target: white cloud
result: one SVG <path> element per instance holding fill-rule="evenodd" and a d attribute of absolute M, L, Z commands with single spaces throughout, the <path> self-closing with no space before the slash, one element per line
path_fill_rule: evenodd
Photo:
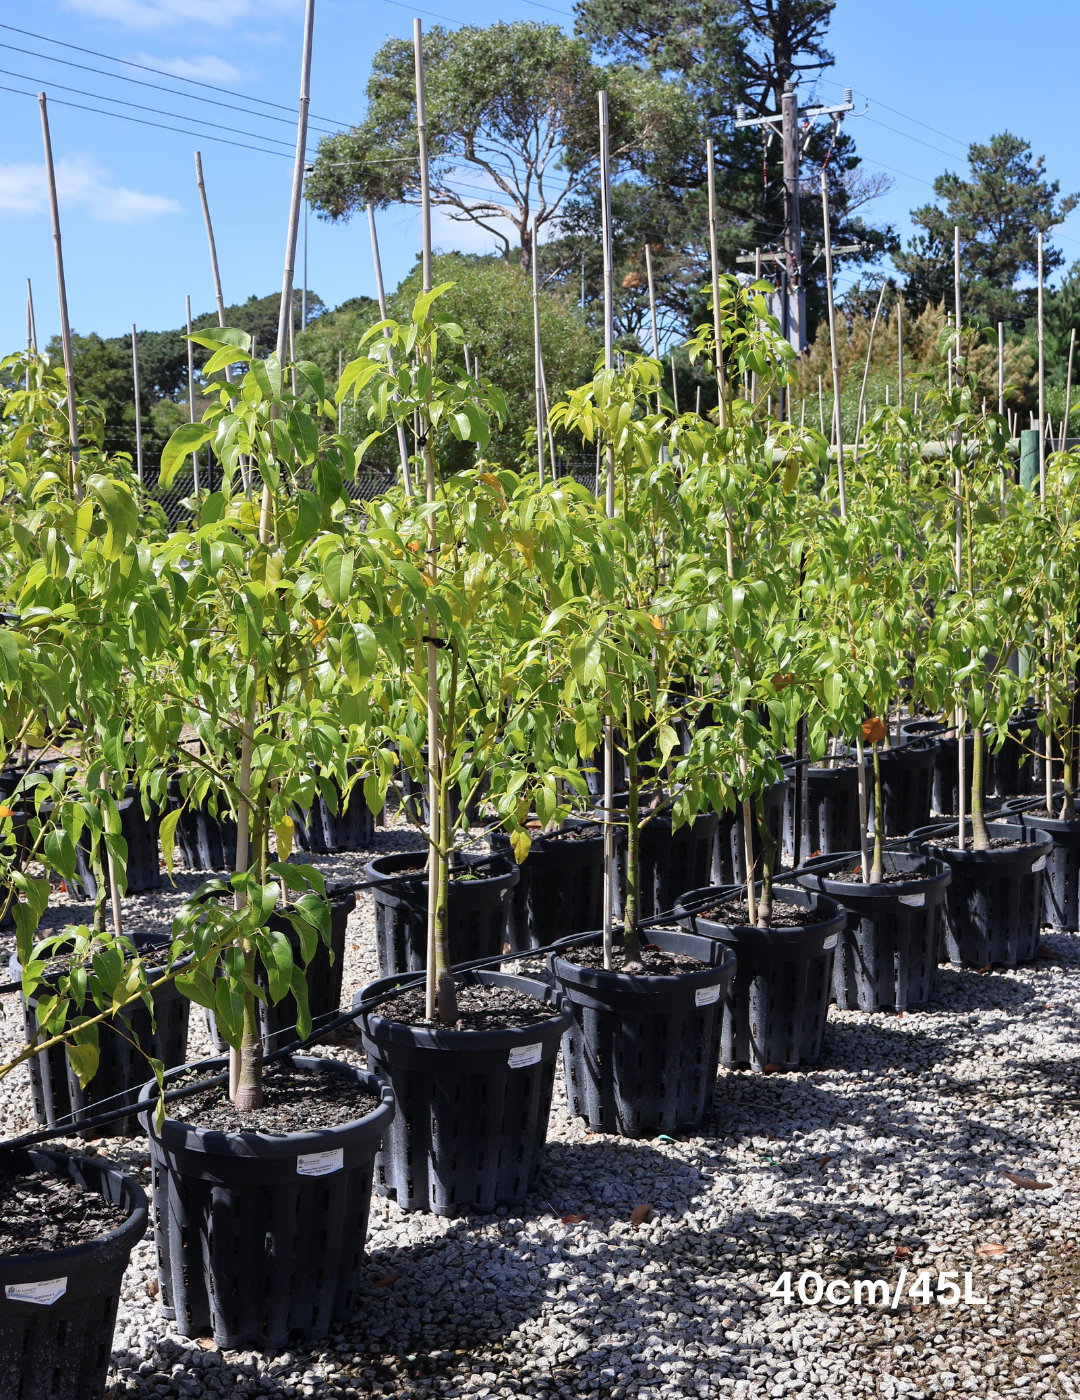
<path fill-rule="evenodd" d="M 101 222 L 134 224 L 181 211 L 181 205 L 173 198 L 136 191 L 108 183 L 108 172 L 91 159 L 80 157 L 74 159 L 62 158 L 56 165 L 58 200 L 63 214 L 65 207 L 80 206 L 94 219 Z M 44 165 L 20 164 L 0 164 L 0 215 L 27 215 L 45 211 L 49 207 Z"/>
<path fill-rule="evenodd" d="M 237 82 L 241 77 L 241 70 L 222 58 L 209 54 L 190 59 L 180 57 L 162 58 L 140 53 L 137 58 L 140 63 L 175 75 L 180 78 L 220 84 Z"/>
<path fill-rule="evenodd" d="M 227 29 L 244 20 L 265 17 L 267 11 L 289 12 L 298 8 L 302 0 L 66 0 L 68 8 L 89 17 L 121 25 L 129 29 L 144 31 L 193 26 Z"/>

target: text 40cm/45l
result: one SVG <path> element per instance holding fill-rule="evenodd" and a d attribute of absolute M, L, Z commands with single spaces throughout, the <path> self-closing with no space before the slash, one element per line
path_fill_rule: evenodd
<path fill-rule="evenodd" d="M 827 1281 L 816 1271 L 803 1272 L 793 1285 L 791 1271 L 783 1272 L 770 1289 L 770 1296 L 781 1298 L 787 1304 L 797 1301 L 806 1306 L 822 1305 L 843 1306 L 853 1303 L 857 1306 L 883 1307 L 894 1311 L 905 1298 L 928 1305 L 936 1300 L 948 1308 L 959 1305 L 986 1306 L 989 1299 L 973 1293 L 972 1270 L 961 1275 L 959 1271 L 921 1270 L 909 1280 L 907 1267 L 902 1267 L 894 1284 L 882 1279 L 834 1279 Z"/>

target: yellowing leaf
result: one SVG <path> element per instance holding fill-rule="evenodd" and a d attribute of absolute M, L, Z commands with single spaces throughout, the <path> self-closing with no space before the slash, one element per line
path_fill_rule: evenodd
<path fill-rule="evenodd" d="M 278 861 L 286 862 L 291 854 L 295 825 L 291 817 L 287 813 L 274 828 L 277 844 Z"/>

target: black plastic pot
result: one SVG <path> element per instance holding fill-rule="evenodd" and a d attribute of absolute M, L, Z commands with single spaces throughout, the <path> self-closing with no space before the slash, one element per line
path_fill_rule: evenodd
<path fill-rule="evenodd" d="M 315 953 L 305 971 L 309 1010 L 313 1021 L 340 1009 L 341 993 L 348 919 L 357 906 L 353 891 L 336 895 L 328 889 L 331 921 L 331 943 L 329 948 L 319 937 Z M 294 1040 L 298 1009 L 291 992 L 277 1003 L 259 1001 L 258 1012 L 265 1053 L 269 1053 Z M 299 963 L 301 951 L 300 939 L 290 920 L 276 913 L 270 917 L 269 928 L 287 935 L 295 958 Z M 217 1029 L 214 1013 L 205 1008 L 206 1027 L 216 1051 L 223 1053 L 227 1048 Z M 259 961 L 256 972 L 256 981 L 263 989 L 267 987 L 266 971 Z"/>
<path fill-rule="evenodd" d="M 823 867 L 838 871 L 837 858 L 823 857 L 804 864 L 801 885 L 832 897 L 848 912 L 848 919 L 835 953 L 833 977 L 834 995 L 839 1009 L 872 1012 L 888 1006 L 901 1011 L 926 1005 L 933 994 L 944 929 L 944 903 L 952 872 L 941 861 L 923 856 L 883 852 L 884 871 L 909 876 L 902 881 L 872 885 L 832 879 Z M 846 869 L 860 870 L 859 853 L 848 853 Z"/>
<path fill-rule="evenodd" d="M 148 1223 L 147 1198 L 139 1185 L 111 1162 L 37 1149 L 26 1151 L 8 1149 L 0 1153 L 0 1169 L 13 1172 L 42 1171 L 69 1178 L 129 1211 L 122 1225 L 92 1240 L 63 1249 L 0 1257 L 0 1395 L 6 1400 L 104 1400 L 113 1336 L 123 1276 L 134 1245 L 142 1238 Z"/>
<path fill-rule="evenodd" d="M 582 967 L 553 953 L 548 956 L 549 971 L 573 1008 L 573 1023 L 563 1037 L 563 1059 L 568 1103 L 573 1113 L 587 1120 L 592 1130 L 636 1138 L 697 1129 L 712 1108 L 719 1055 L 722 1011 L 735 968 L 734 958 L 714 939 L 693 933 L 661 929 L 649 931 L 649 939 L 664 951 L 692 956 L 706 965 L 701 970 L 667 975 L 639 975 Z"/>
<path fill-rule="evenodd" d="M 1080 817 L 1069 820 L 1053 819 L 1030 812 L 1023 812 L 1019 817 L 1026 830 L 1047 832 L 1051 836 L 1053 844 L 1046 857 L 1046 864 L 1043 875 L 1043 921 L 1058 930 L 1073 932 L 1080 930 Z"/>
<path fill-rule="evenodd" d="M 936 738 L 913 738 L 900 747 L 879 750 L 879 761 L 881 774 L 885 833 L 886 837 L 905 836 L 913 830 L 929 823 L 938 746 Z M 868 825 L 871 832 L 874 828 L 873 785 L 871 781 L 868 796 Z"/>
<path fill-rule="evenodd" d="M 317 789 L 309 810 L 293 809 L 297 843 L 302 850 L 315 853 L 326 853 L 363 850 L 372 845 L 375 831 L 374 817 L 364 798 L 362 787 L 359 783 L 352 788 L 344 805 L 340 787 L 334 781 L 333 785 L 337 796 L 336 813 L 321 791 Z M 350 772 L 359 771 L 360 763 L 354 760 L 349 765 Z"/>
<path fill-rule="evenodd" d="M 745 841 L 743 830 L 743 802 L 738 798 L 734 812 L 726 812 L 718 824 L 712 866 L 703 876 L 700 887 L 710 881 L 717 884 L 743 884 L 746 880 Z M 784 812 L 787 793 L 787 783 L 784 779 L 765 789 L 763 795 L 763 805 L 767 825 L 777 846 L 777 870 L 784 833 Z M 755 863 L 760 868 L 762 846 L 755 809 L 752 836 L 752 847 Z M 686 885 L 678 894 L 693 886 Z M 671 908 L 671 903 L 660 907 Z"/>
<path fill-rule="evenodd" d="M 121 835 L 127 844 L 126 876 L 128 893 L 141 893 L 157 889 L 161 882 L 161 875 L 158 836 L 158 817 L 154 812 L 148 818 L 142 808 L 141 797 L 130 784 L 117 805 L 121 824 Z M 97 887 L 90 861 L 89 838 L 84 836 L 85 845 L 81 843 L 76 847 L 76 874 L 87 899 L 96 899 Z M 104 845 L 101 846 L 103 867 L 106 860 Z"/>
<path fill-rule="evenodd" d="M 368 1062 L 383 1081 L 393 1086 L 399 1114 L 385 1133 L 376 1166 L 377 1191 L 394 1199 L 400 1208 L 450 1216 L 466 1210 L 490 1212 L 500 1205 L 520 1205 L 537 1183 L 543 1160 L 559 1042 L 570 1021 L 570 1011 L 551 985 L 527 978 L 481 971 L 459 974 L 457 981 L 515 988 L 560 1009 L 550 1020 L 523 1028 L 483 1031 L 407 1025 L 381 1016 L 376 1008 L 358 1016 Z M 389 976 L 367 985 L 353 1004 L 394 988 L 399 980 Z"/>
<path fill-rule="evenodd" d="M 1039 738 L 1036 719 L 1032 713 L 1026 711 L 1008 721 L 1008 738 L 996 753 L 988 752 L 986 756 L 987 773 L 985 786 L 987 796 L 999 801 L 1036 791 L 1036 782 L 1033 758 L 1026 749 Z M 1027 732 L 1026 743 L 1021 741 L 1021 734 Z"/>
<path fill-rule="evenodd" d="M 821 920 L 805 927 L 764 929 L 729 925 L 680 911 L 679 923 L 727 946 L 737 959 L 736 973 L 724 1001 L 720 1059 L 726 1067 L 748 1066 L 759 1071 L 769 1064 L 791 1069 L 820 1062 L 833 974 L 834 953 L 847 916 L 835 901 L 823 895 L 786 886 L 775 890 L 774 897 L 817 912 Z M 690 892 L 682 902 L 687 908 L 700 907 L 712 896 L 730 897 L 730 891 L 705 888 Z"/>
<path fill-rule="evenodd" d="M 807 775 L 809 795 L 809 849 L 803 854 L 825 855 L 848 851 L 859 845 L 858 769 L 854 763 L 845 762 L 843 767 L 809 767 Z M 800 778 L 797 768 L 788 779 L 785 789 L 783 854 L 790 859 L 794 851 L 794 833 L 795 787 Z M 868 773 L 868 802 L 872 802 L 872 769 Z"/>
<path fill-rule="evenodd" d="M 150 1140 L 161 1313 L 186 1337 L 198 1337 L 210 1329 L 221 1348 L 282 1348 L 293 1337 L 311 1340 L 325 1337 L 332 1326 L 345 1323 L 352 1312 L 356 1277 L 364 1253 L 375 1155 L 395 1112 L 392 1092 L 372 1075 L 337 1060 L 293 1057 L 281 1062 L 299 1074 L 346 1076 L 382 1099 L 378 1109 L 355 1122 L 299 1133 L 231 1133 L 201 1129 L 186 1121 L 166 1118 L 159 1135 L 152 1122 L 156 1084 L 145 1086 L 141 1118 Z M 200 1073 L 213 1074 L 226 1068 L 227 1060 L 200 1065 Z"/>
<path fill-rule="evenodd" d="M 950 867 L 953 878 L 947 890 L 944 952 L 950 962 L 978 968 L 994 965 L 1014 967 L 1035 957 L 1042 917 L 1043 872 L 1054 842 L 1049 832 L 1030 830 L 1003 822 L 991 822 L 986 824 L 990 837 L 1018 838 L 1024 843 L 1011 849 L 980 851 L 951 849 L 948 844 L 956 836 L 931 829 L 910 833 L 909 844 L 913 851 L 939 859 Z"/>
<path fill-rule="evenodd" d="M 428 882 L 426 872 L 402 877 L 398 872 L 423 865 L 427 856 L 419 851 L 379 857 L 367 865 L 365 879 L 382 882 L 371 891 L 374 899 L 378 967 L 382 976 L 422 970 L 426 967 Z M 464 866 L 485 865 L 494 873 L 473 879 L 451 878 L 448 894 L 448 932 L 451 964 L 494 956 L 501 952 L 505 942 L 511 894 L 520 876 L 515 860 L 504 856 L 467 857 Z"/>
<path fill-rule="evenodd" d="M 506 937 L 515 953 L 548 945 L 559 939 L 600 927 L 603 915 L 603 829 L 590 822 L 569 818 L 560 830 L 536 837 L 525 861 L 518 867 L 519 879 L 510 902 Z M 492 833 L 491 849 L 512 859 L 511 839 L 505 833 Z M 595 829 L 596 835 L 582 836 L 574 833 Z"/>
<path fill-rule="evenodd" d="M 28 1060 L 34 1117 L 37 1123 L 49 1127 L 72 1125 L 73 1134 L 80 1123 L 102 1111 L 97 1105 L 109 1099 L 108 1109 L 125 1107 L 125 1101 L 114 1097 L 127 1091 L 127 1101 L 133 1108 L 148 1068 L 146 1055 L 160 1059 L 167 1070 L 186 1063 L 190 1003 L 170 981 L 152 993 L 154 1017 L 140 1000 L 121 1013 L 119 1028 L 105 1022 L 98 1029 L 99 1066 L 92 1080 L 82 1089 L 63 1045 L 54 1046 Z M 20 993 L 27 1044 L 37 1031 L 36 1009 L 40 996 L 52 994 L 47 979 L 28 1003 Z M 95 1136 L 124 1136 L 138 1131 L 134 1117 L 128 1116 L 90 1132 Z M 131 940 L 144 956 L 162 946 L 161 940 L 137 934 Z M 23 973 L 16 954 L 12 954 L 8 964 L 11 981 L 18 981 Z"/>
<path fill-rule="evenodd" d="M 198 871 L 233 870 L 235 866 L 237 833 L 236 823 L 229 811 L 223 794 L 219 799 L 219 815 L 215 817 L 210 811 L 206 800 L 197 807 L 185 807 L 177 821 L 174 838 L 188 868 Z M 180 781 L 173 777 L 168 786 L 168 802 L 170 811 L 180 807 L 182 802 Z"/>

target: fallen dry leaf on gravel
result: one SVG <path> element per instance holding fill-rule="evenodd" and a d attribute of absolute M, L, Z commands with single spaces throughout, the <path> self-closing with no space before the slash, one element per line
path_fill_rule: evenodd
<path fill-rule="evenodd" d="M 784 1072 L 783 1066 L 773 1063 L 764 1065 L 762 1073 L 766 1075 Z"/>
<path fill-rule="evenodd" d="M 1053 1183 L 1039 1181 L 1033 1178 L 1010 1172 L 1000 1173 L 1019 1188 L 1034 1190 L 1051 1189 Z"/>
<path fill-rule="evenodd" d="M 904 1260 L 910 1257 L 911 1251 L 909 1247 L 899 1246 L 894 1251 L 893 1259 L 896 1261 Z"/>
<path fill-rule="evenodd" d="M 218 1351 L 219 1347 L 216 1341 L 211 1337 L 201 1337 L 197 1339 L 197 1345 L 202 1349 L 206 1351 Z"/>
<path fill-rule="evenodd" d="M 977 1247 L 975 1253 L 980 1256 L 987 1257 L 998 1257 L 1006 1253 L 1006 1247 L 1000 1243 L 992 1242 L 988 1242 Z"/>
<path fill-rule="evenodd" d="M 396 1271 L 381 1278 L 374 1283 L 373 1287 L 377 1288 L 390 1287 L 398 1279 L 399 1275 Z"/>
<path fill-rule="evenodd" d="M 635 1207 L 630 1214 L 630 1223 L 635 1226 L 639 1226 L 650 1218 L 652 1211 L 651 1205 L 647 1204 L 642 1204 Z"/>
<path fill-rule="evenodd" d="M 582 1214 L 571 1213 L 561 1217 L 561 1223 L 566 1224 L 574 1224 L 582 1222 L 587 1218 Z"/>

